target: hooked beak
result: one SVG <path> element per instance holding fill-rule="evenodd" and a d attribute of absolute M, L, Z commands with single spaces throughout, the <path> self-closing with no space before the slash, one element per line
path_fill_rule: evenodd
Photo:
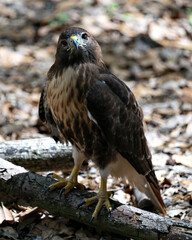
<path fill-rule="evenodd" d="M 72 42 L 75 46 L 77 50 L 79 45 L 80 44 L 78 40 L 78 37 L 76 36 L 72 36 L 70 40 L 71 40 L 71 44 Z"/>

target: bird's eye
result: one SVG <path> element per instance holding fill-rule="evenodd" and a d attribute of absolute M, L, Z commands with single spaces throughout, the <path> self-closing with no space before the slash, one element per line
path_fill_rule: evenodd
<path fill-rule="evenodd" d="M 69 43 L 65 40 L 64 39 L 61 43 L 63 47 L 66 47 L 68 44 Z"/>
<path fill-rule="evenodd" d="M 83 39 L 87 40 L 88 38 L 88 34 L 87 33 L 83 33 L 82 36 Z"/>

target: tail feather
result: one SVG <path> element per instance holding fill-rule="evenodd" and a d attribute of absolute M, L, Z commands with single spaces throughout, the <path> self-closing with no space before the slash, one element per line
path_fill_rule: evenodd
<path fill-rule="evenodd" d="M 165 215 L 166 215 L 166 208 L 162 198 L 158 189 L 151 183 L 149 183 L 150 186 L 153 192 L 152 196 L 153 194 L 154 196 L 152 197 L 151 195 L 151 199 L 153 203 L 158 210 Z"/>
<path fill-rule="evenodd" d="M 148 175 L 147 177 L 146 175 L 146 179 L 148 183 L 149 189 L 150 190 L 146 192 L 146 194 L 151 200 L 154 205 L 159 211 L 165 215 L 166 215 L 166 208 L 162 198 L 160 192 L 159 186 L 154 172 L 152 172 L 154 176 L 153 177 Z M 154 181 L 155 183 L 155 184 L 153 183 Z"/>
<path fill-rule="evenodd" d="M 131 164 L 124 158 L 119 154 L 117 157 L 118 160 L 108 165 L 108 172 L 113 176 L 117 178 L 121 178 L 125 180 L 125 182 L 129 182 L 132 186 L 137 188 L 137 189 L 145 194 L 151 201 L 156 209 L 161 213 L 165 215 L 166 215 L 166 210 L 165 205 L 162 198 L 160 194 L 160 191 L 157 179 L 154 171 L 152 170 L 145 176 L 146 175 L 139 174 Z"/>

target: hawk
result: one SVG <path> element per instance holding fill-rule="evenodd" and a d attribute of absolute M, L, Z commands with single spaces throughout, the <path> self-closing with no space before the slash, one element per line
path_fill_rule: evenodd
<path fill-rule="evenodd" d="M 64 142 L 71 142 L 73 150 L 74 167 L 68 179 L 61 179 L 57 182 L 49 187 L 50 192 L 56 188 L 61 188 L 61 193 L 65 194 L 75 187 L 83 189 L 83 185 L 79 183 L 77 179 L 80 168 L 84 160 L 92 159 L 98 168 L 101 176 L 101 181 L 99 191 L 97 195 L 91 198 L 85 200 L 82 204 L 87 206 L 93 203 L 97 202 L 96 208 L 92 215 L 92 220 L 96 217 L 104 204 L 110 213 L 111 209 L 109 198 L 110 194 L 106 188 L 108 175 L 128 180 L 130 184 L 146 194 L 150 199 L 157 210 L 165 215 L 165 206 L 161 197 L 158 182 L 154 172 L 151 160 L 151 156 L 145 136 L 144 132 L 142 111 L 137 102 L 133 94 L 124 82 L 119 79 L 109 71 L 103 61 L 101 49 L 99 45 L 92 35 L 84 29 L 77 27 L 70 27 L 62 32 L 59 38 L 56 52 L 55 61 L 48 72 L 46 81 L 41 95 L 39 107 L 39 114 L 40 118 L 48 127 L 54 139 Z"/>

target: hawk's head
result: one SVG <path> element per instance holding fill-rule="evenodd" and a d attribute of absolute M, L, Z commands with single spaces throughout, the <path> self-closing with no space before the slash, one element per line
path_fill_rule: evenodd
<path fill-rule="evenodd" d="M 72 27 L 63 31 L 60 36 L 58 42 L 56 56 L 56 61 L 60 66 L 64 67 L 77 65 L 83 63 L 93 63 L 99 65 L 102 61 L 102 56 L 101 49 L 99 45 L 92 35 L 85 30 L 81 28 L 76 27 Z"/>

